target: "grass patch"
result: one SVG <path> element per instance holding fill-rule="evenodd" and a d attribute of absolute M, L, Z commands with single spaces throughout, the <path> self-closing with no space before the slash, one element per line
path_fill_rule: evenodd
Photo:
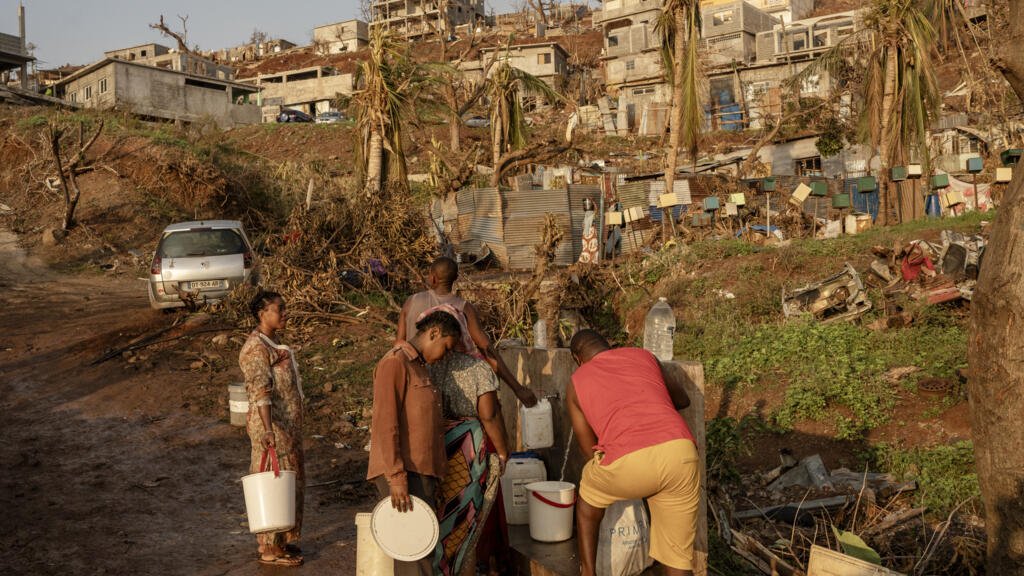
<path fill-rule="evenodd" d="M 875 446 L 871 455 L 875 468 L 895 475 L 902 481 L 917 480 L 919 489 L 913 494 L 915 505 L 927 507 L 930 513 L 940 516 L 945 516 L 963 502 L 963 512 L 976 513 L 980 507 L 980 488 L 974 465 L 973 443 L 969 441 L 963 441 L 956 444 L 906 450 L 886 444 Z"/>

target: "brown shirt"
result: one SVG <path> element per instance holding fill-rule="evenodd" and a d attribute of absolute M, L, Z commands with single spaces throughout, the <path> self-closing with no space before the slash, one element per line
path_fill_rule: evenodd
<path fill-rule="evenodd" d="M 440 391 L 432 384 L 426 368 L 414 346 L 404 341 L 399 343 L 378 362 L 374 374 L 373 416 L 371 426 L 370 452 L 367 480 L 384 475 L 390 484 L 407 485 L 406 471 L 439 478 L 444 476 L 446 461 Z"/>

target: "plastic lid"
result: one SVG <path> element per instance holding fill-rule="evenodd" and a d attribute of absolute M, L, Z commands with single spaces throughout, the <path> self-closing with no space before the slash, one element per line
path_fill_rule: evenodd
<path fill-rule="evenodd" d="M 439 527 L 437 518 L 434 512 L 426 502 L 415 496 L 410 496 L 413 505 L 411 511 L 403 513 L 395 509 L 391 504 L 390 498 L 384 498 L 377 504 L 373 512 L 371 522 L 371 530 L 374 539 L 385 554 L 396 560 L 412 562 L 423 558 L 434 552 L 439 536 Z"/>

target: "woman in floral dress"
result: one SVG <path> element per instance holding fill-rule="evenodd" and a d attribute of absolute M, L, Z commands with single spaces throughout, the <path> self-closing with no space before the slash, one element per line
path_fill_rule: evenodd
<path fill-rule="evenodd" d="M 296 360 L 288 347 L 278 343 L 276 333 L 285 327 L 287 320 L 284 300 L 279 294 L 272 292 L 260 292 L 249 306 L 257 324 L 240 351 L 239 363 L 245 382 L 249 405 L 247 420 L 247 430 L 251 443 L 250 473 L 260 472 L 261 458 L 266 450 L 273 447 L 277 454 L 281 469 L 294 471 L 296 475 L 296 525 L 289 531 L 256 534 L 261 563 L 282 566 L 300 566 L 303 561 L 297 542 L 301 533 L 305 478 L 302 439 L 303 409 L 304 398 Z"/>

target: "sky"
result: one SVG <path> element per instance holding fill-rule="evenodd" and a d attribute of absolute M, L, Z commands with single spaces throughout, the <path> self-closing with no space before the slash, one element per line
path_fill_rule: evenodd
<path fill-rule="evenodd" d="M 188 16 L 188 43 L 204 50 L 225 48 L 245 43 L 256 28 L 275 38 L 283 38 L 300 45 L 310 44 L 313 27 L 359 16 L 359 0 L 297 0 L 290 2 L 266 0 L 22 0 L 26 9 L 26 42 L 36 45 L 35 54 L 39 68 L 51 68 L 66 64 L 87 64 L 100 59 L 105 51 L 154 42 L 174 47 L 174 41 L 149 28 L 148 24 L 157 22 L 162 13 L 171 30 L 181 30 L 179 16 Z M 17 9 L 19 0 L 0 0 L 0 32 L 18 35 Z M 499 13 L 510 11 L 515 0 L 485 0 L 485 11 Z"/>

